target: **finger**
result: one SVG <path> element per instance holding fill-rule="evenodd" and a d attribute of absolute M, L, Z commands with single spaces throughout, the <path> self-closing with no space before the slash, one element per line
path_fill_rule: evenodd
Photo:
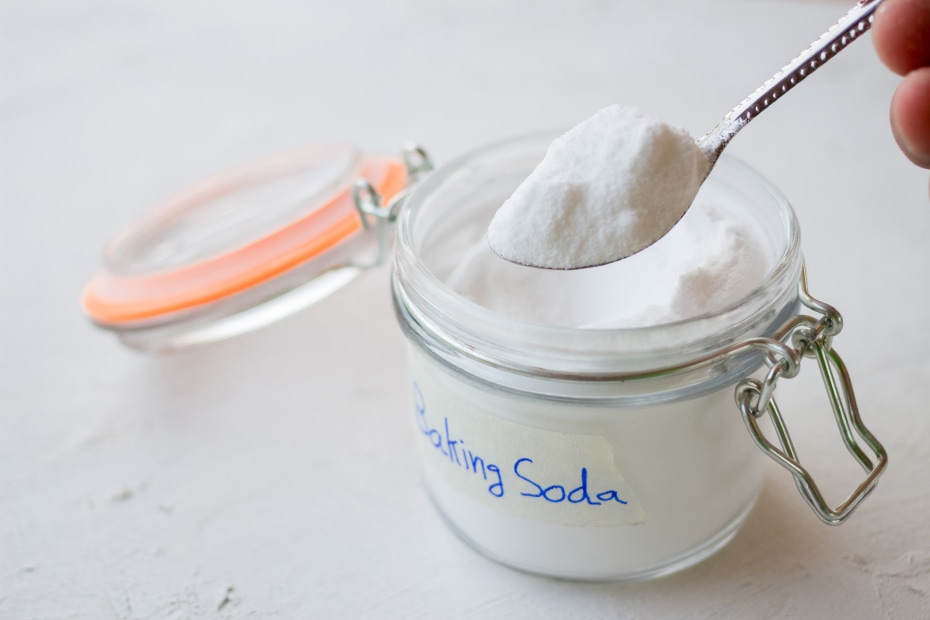
<path fill-rule="evenodd" d="M 925 67 L 909 73 L 899 85 L 895 92 L 891 106 L 891 120 L 893 133 L 899 145 L 909 159 L 919 166 L 930 168 L 930 67 Z"/>
<path fill-rule="evenodd" d="M 875 13 L 872 29 L 872 39 L 877 53 L 883 62 L 894 72 L 903 75 L 918 68 L 930 65 L 930 0 L 885 0 Z"/>

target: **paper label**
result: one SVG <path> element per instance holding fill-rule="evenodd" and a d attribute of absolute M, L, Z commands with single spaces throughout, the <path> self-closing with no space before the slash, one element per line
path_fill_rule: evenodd
<path fill-rule="evenodd" d="M 559 432 L 527 426 L 510 421 L 454 396 L 426 373 L 419 373 L 413 382 L 414 413 L 417 441 L 425 466 L 436 469 L 445 481 L 474 500 L 512 515 L 547 523 L 576 526 L 612 526 L 631 525 L 646 522 L 644 509 L 616 467 L 610 443 L 603 436 Z"/>

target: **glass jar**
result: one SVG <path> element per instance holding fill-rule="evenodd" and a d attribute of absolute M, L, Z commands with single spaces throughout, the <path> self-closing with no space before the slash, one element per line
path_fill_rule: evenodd
<path fill-rule="evenodd" d="M 785 459 L 805 497 L 827 522 L 841 521 L 871 489 L 885 462 L 884 451 L 864 428 L 860 434 L 878 457 L 875 463 L 862 454 L 869 475 L 853 496 L 836 511 L 829 508 L 795 457 L 787 431 L 779 437 L 781 448 L 768 443 L 755 421 L 764 414 L 779 416 L 771 393 L 778 378 L 796 375 L 801 357 L 822 348 L 829 376 L 847 377 L 841 361 L 831 362 L 829 339 L 842 326 L 837 312 L 805 294 L 798 224 L 784 196 L 751 169 L 727 156 L 720 160 L 702 192 L 738 202 L 765 233 L 778 258 L 765 279 L 735 304 L 719 312 L 669 324 L 629 329 L 582 329 L 527 323 L 479 306 L 447 287 L 444 280 L 469 247 L 482 237 L 495 210 L 537 164 L 554 135 L 544 134 L 495 144 L 447 164 L 418 184 L 400 208 L 393 271 L 393 293 L 398 319 L 408 341 L 414 420 L 423 478 L 436 507 L 453 530 L 480 553 L 521 570 L 570 579 L 633 579 L 662 575 L 693 564 L 728 543 L 748 515 L 762 485 L 761 455 L 745 437 L 745 424 L 762 450 Z M 840 424 L 859 432 L 858 413 L 849 410 L 845 393 L 838 396 Z M 802 304 L 824 312 L 820 320 L 797 314 Z M 735 387 L 743 419 L 733 405 Z"/>

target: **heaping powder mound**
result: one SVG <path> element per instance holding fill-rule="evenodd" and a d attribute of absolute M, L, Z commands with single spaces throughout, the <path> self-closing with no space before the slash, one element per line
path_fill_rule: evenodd
<path fill-rule="evenodd" d="M 533 323 L 592 329 L 634 328 L 675 322 L 722 310 L 742 298 L 757 286 L 778 259 L 766 233 L 746 215 L 740 200 L 711 186 L 698 193 L 709 164 L 689 136 L 630 109 L 616 106 L 606 109 L 553 142 L 543 160 L 494 217 L 486 238 L 477 239 L 446 279 L 447 285 L 466 298 L 497 312 Z M 541 262 L 558 268 L 601 263 L 590 269 L 535 269 L 524 264 Z M 615 254 L 630 254 L 629 249 L 645 241 L 652 246 L 614 263 Z M 507 248 L 509 257 L 524 265 L 506 261 L 491 249 Z"/>
<path fill-rule="evenodd" d="M 514 263 L 557 269 L 569 269 L 600 265 L 633 255 L 652 244 L 671 230 L 689 208 L 710 166 L 691 135 L 629 107 L 615 105 L 604 109 L 572 129 L 551 144 L 543 160 L 496 213 L 488 229 L 488 243 L 496 254 Z"/>
<path fill-rule="evenodd" d="M 484 238 L 477 240 L 446 279 L 447 285 L 463 296 L 484 307 L 527 322 L 567 327 L 594 329 L 632 328 L 670 323 L 720 311 L 743 298 L 763 280 L 777 260 L 777 252 L 760 226 L 742 215 L 743 208 L 734 198 L 717 195 L 713 191 L 700 193 L 692 207 L 668 234 L 649 248 L 626 259 L 598 267 L 568 271 L 531 268 L 506 261 L 493 253 Z"/>

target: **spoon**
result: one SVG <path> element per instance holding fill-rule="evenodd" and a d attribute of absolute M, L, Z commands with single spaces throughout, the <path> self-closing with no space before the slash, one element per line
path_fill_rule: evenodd
<path fill-rule="evenodd" d="M 733 109 L 709 132 L 690 145 L 691 138 L 681 131 L 682 156 L 666 161 L 646 157 L 643 170 L 658 171 L 660 176 L 674 174 L 689 180 L 685 186 L 664 185 L 650 189 L 642 171 L 620 186 L 605 185 L 611 193 L 608 197 L 593 194 L 598 206 L 611 205 L 606 209 L 577 208 L 575 195 L 563 189 L 567 162 L 574 166 L 580 160 L 574 157 L 555 164 L 547 157 L 527 180 L 497 212 L 489 227 L 487 239 L 492 251 L 505 260 L 528 266 L 550 269 L 580 269 L 615 262 L 643 250 L 668 233 L 690 206 L 699 188 L 710 173 L 722 152 L 740 130 L 796 85 L 837 54 L 870 28 L 874 12 L 883 0 L 860 0 L 845 16 L 793 60 Z M 589 130 L 595 119 L 612 118 L 611 122 L 627 123 L 617 105 L 602 111 L 561 138 L 550 147 L 564 150 L 567 137 L 571 146 L 592 139 L 603 141 L 607 139 L 601 129 Z M 562 195 L 567 195 L 564 213 L 550 208 L 540 211 L 536 183 L 557 188 L 553 205 L 562 207 Z M 623 167 L 631 155 L 624 153 L 624 162 L 613 162 L 604 157 L 596 174 L 610 177 L 617 164 Z M 583 187 L 579 193 L 584 201 L 590 193 Z M 636 228 L 632 235 L 626 230 Z"/>

